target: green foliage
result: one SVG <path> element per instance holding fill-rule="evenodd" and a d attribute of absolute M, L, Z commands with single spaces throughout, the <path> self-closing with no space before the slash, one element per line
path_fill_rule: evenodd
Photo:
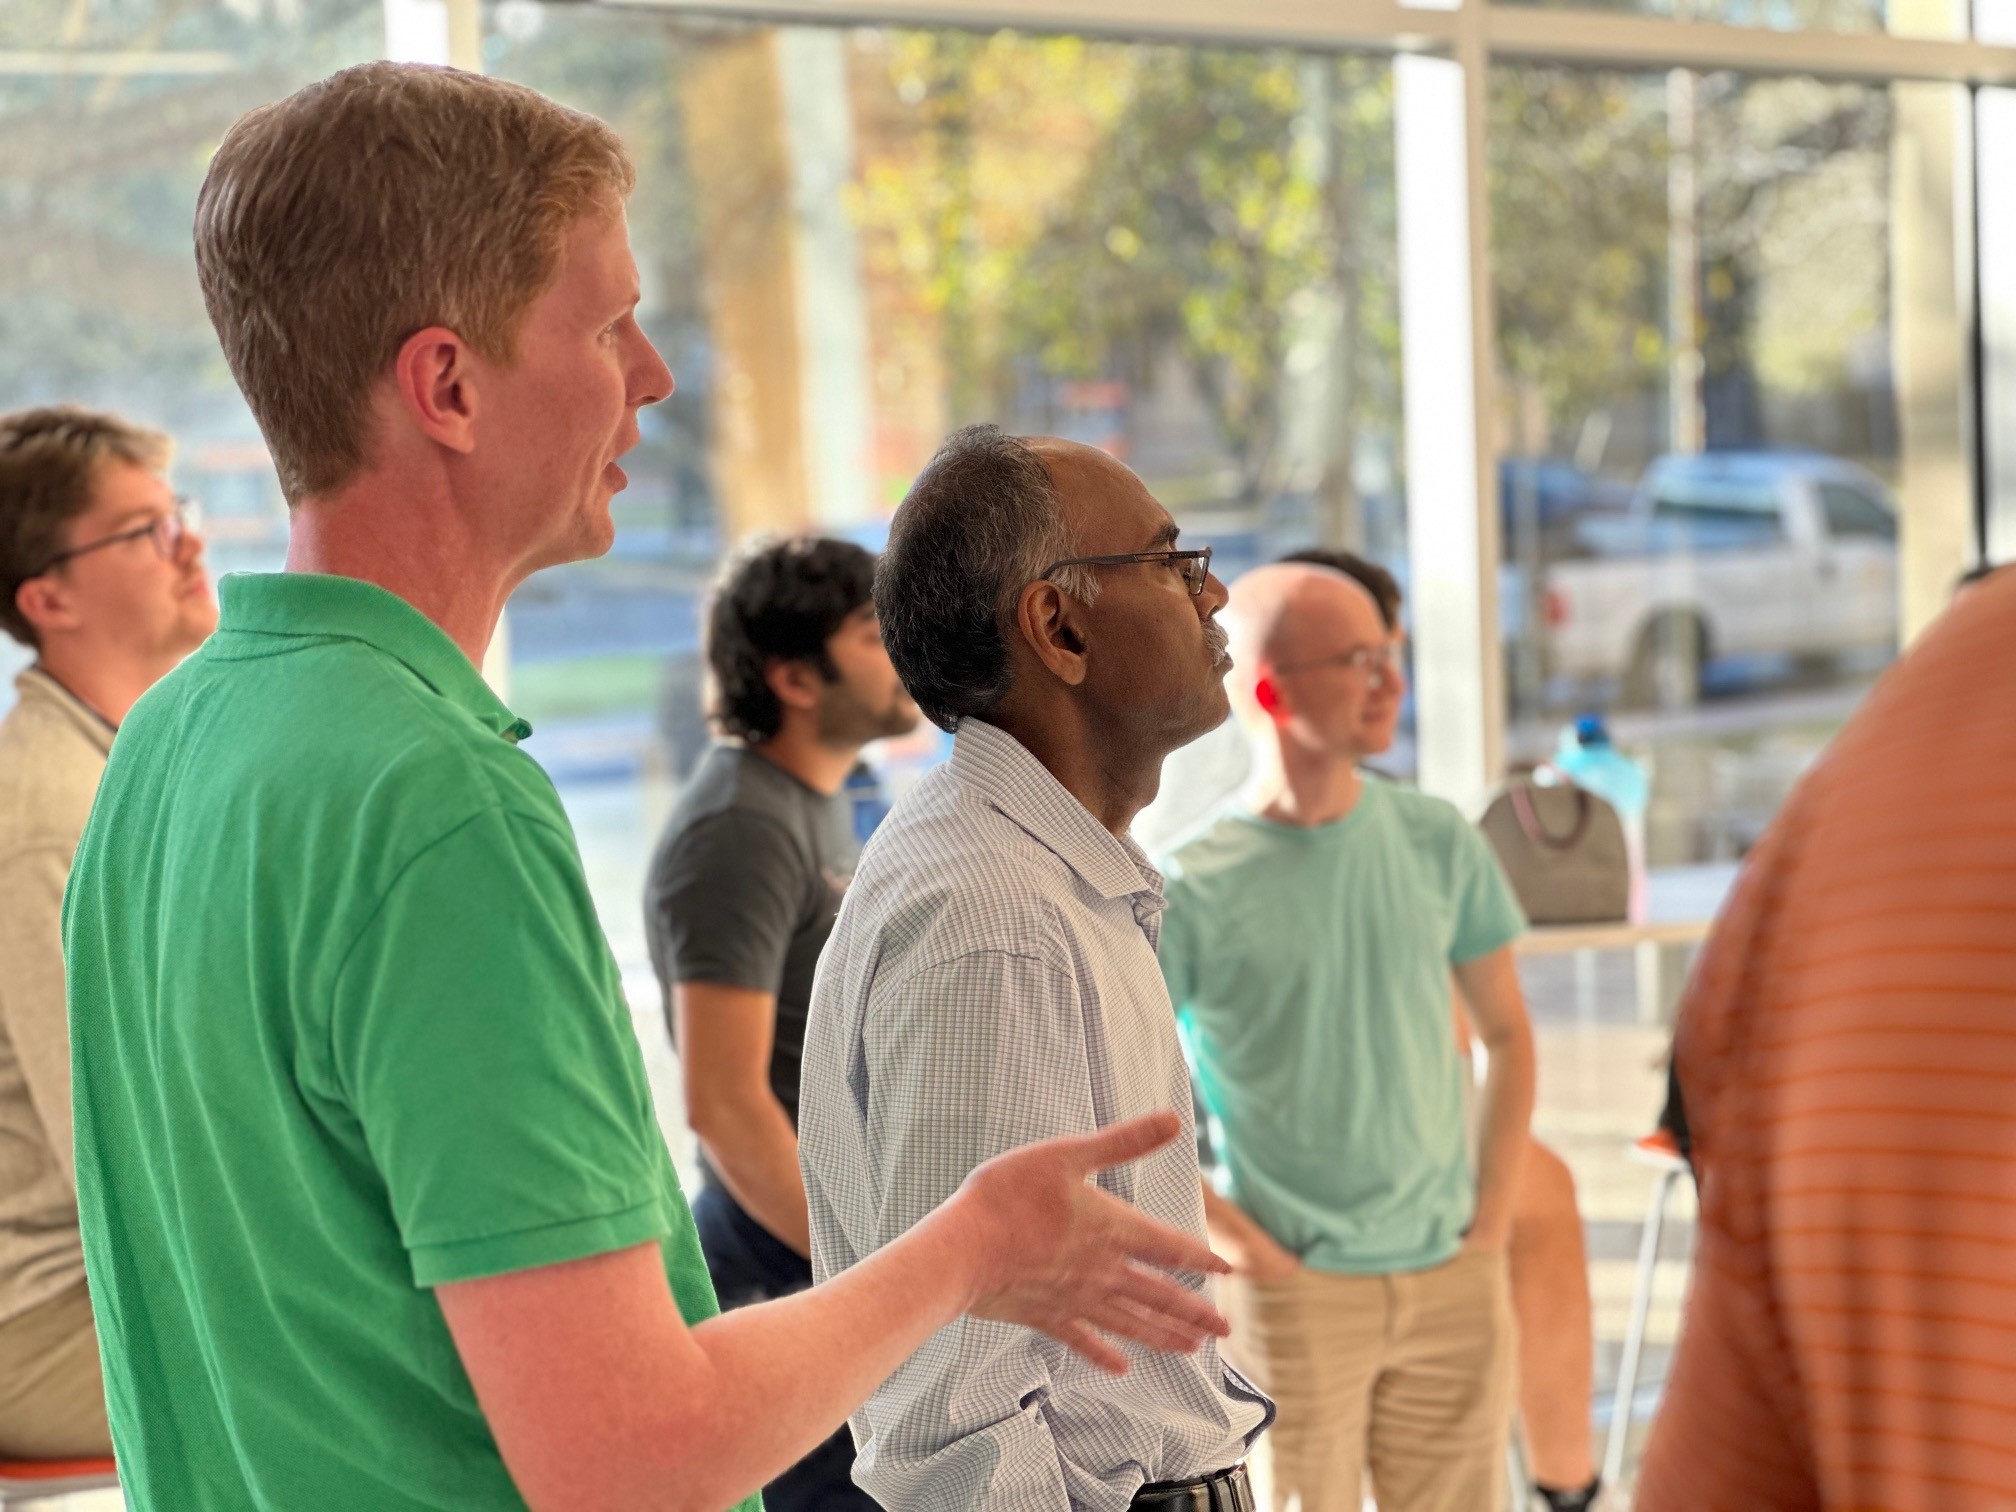
<path fill-rule="evenodd" d="M 1665 404 L 1678 336 L 1700 349 L 1705 382 L 1724 399 L 1709 406 L 1709 445 L 1781 443 L 1810 437 L 1775 433 L 1763 401 L 1805 400 L 1865 419 L 1870 397 L 1855 395 L 1849 355 L 1882 335 L 1890 317 L 1888 165 L 1894 118 L 1888 88 L 1706 73 L 1685 80 L 1548 67 L 1494 68 L 1490 96 L 1492 234 L 1501 363 L 1515 393 L 1538 398 L 1543 436 L 1516 439 L 1571 450 L 1583 418 L 1635 402 L 1643 411 Z M 1667 279 L 1676 236 L 1699 264 L 1694 331 L 1675 333 Z M 1851 430 L 1825 434 L 1823 444 L 1860 445 Z M 1683 220 L 1676 226 L 1670 197 L 1678 186 Z M 1690 103 L 1675 114 L 1675 89 Z"/>
<path fill-rule="evenodd" d="M 872 165 L 864 175 L 859 214 L 894 250 L 895 270 L 917 280 L 925 307 L 941 320 L 957 418 L 1000 412 L 1027 378 L 1120 376 L 1142 385 L 1173 355 L 1204 400 L 1247 499 L 1266 492 L 1281 441 L 1291 351 L 1322 307 L 1342 302 L 1351 374 L 1382 381 L 1346 381 L 1338 431 L 1396 411 L 1397 317 L 1392 252 L 1391 71 L 1361 59 L 1323 60 L 1277 51 L 1111 44 L 1068 39 L 905 32 L 889 64 L 897 95 L 910 104 L 911 150 Z"/>
<path fill-rule="evenodd" d="M 1508 379 L 1537 389 L 1549 417 L 1579 419 L 1618 395 L 1662 389 L 1670 353 L 1666 329 L 1667 137 L 1663 79 L 1554 68 L 1494 69 L 1491 82 L 1489 136 L 1493 254 L 1501 362 Z"/>
<path fill-rule="evenodd" d="M 383 41 L 382 8 L 373 0 L 247 0 L 231 6 L 187 0 L 10 0 L 0 7 L 0 47 L 32 52 L 156 49 L 190 57 L 205 71 L 152 74 L 26 73 L 0 80 L 0 218 L 0 408 L 69 399 L 121 408 L 189 436 L 248 440 L 257 434 L 232 385 L 198 296 L 189 236 L 196 192 L 215 145 L 238 114 L 333 69 L 374 56 Z"/>

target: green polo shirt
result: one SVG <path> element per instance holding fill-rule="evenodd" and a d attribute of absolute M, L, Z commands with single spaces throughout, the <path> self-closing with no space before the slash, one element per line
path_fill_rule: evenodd
<path fill-rule="evenodd" d="M 659 1132 L 617 969 L 597 923 L 568 821 L 546 774 L 515 745 L 528 733 L 441 630 L 393 594 L 352 579 L 291 574 L 225 578 L 218 633 L 140 701 L 120 731 L 71 878 L 65 913 L 80 1209 L 112 1426 L 128 1503 L 136 1509 L 490 1509 L 521 1506 L 429 1287 L 658 1242 L 681 1313 L 696 1322 L 717 1311 L 692 1223 Z"/>

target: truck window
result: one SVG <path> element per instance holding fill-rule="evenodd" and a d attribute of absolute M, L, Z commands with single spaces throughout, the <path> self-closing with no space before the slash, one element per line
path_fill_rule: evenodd
<path fill-rule="evenodd" d="M 1833 538 L 1858 538 L 1894 541 L 1898 535 L 1894 512 L 1861 490 L 1847 484 L 1824 482 L 1819 485 L 1819 494 L 1828 533 Z"/>
<path fill-rule="evenodd" d="M 1699 551 L 1752 549 L 1781 541 L 1785 533 L 1778 491 L 1769 485 L 1684 475 L 1667 478 L 1655 485 L 1651 517 L 1660 534 L 1670 538 L 1672 546 Z"/>

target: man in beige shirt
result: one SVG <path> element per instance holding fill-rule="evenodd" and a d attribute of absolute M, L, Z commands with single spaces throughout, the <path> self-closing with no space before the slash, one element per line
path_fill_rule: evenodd
<path fill-rule="evenodd" d="M 197 535 L 165 480 L 169 438 L 103 414 L 58 406 L 0 416 L 0 625 L 37 658 L 15 681 L 20 699 L 0 724 L 0 1457 L 55 1458 L 111 1453 L 79 1232 L 72 1157 L 70 1075 L 60 917 L 65 882 L 118 724 L 140 695 L 214 629 L 217 612 Z"/>

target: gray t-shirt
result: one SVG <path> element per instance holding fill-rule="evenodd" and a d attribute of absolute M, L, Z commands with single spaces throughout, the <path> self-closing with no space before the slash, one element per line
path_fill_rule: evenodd
<path fill-rule="evenodd" d="M 819 793 L 756 752 L 720 744 L 708 750 L 678 800 L 652 862 L 646 889 L 646 928 L 654 970 L 667 992 L 678 982 L 711 983 L 776 994 L 777 1008 L 770 1085 L 796 1127 L 802 1044 L 815 971 L 858 855 L 844 800 Z"/>

